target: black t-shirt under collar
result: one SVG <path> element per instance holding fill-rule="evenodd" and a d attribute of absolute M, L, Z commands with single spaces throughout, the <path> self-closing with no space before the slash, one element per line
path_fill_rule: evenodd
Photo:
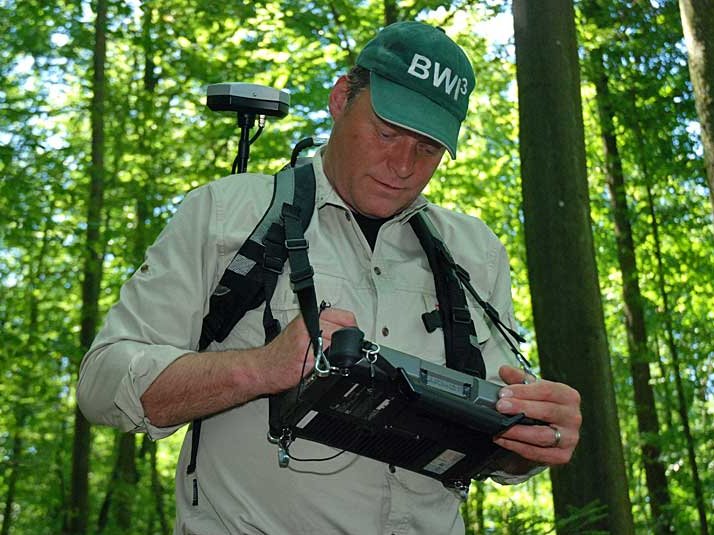
<path fill-rule="evenodd" d="M 353 211 L 352 214 L 358 224 L 369 244 L 372 250 L 374 250 L 378 233 L 381 226 L 393 217 L 381 218 L 372 218 Z"/>

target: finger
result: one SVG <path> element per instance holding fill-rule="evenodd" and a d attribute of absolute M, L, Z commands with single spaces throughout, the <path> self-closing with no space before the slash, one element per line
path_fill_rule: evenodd
<path fill-rule="evenodd" d="M 502 380 L 508 385 L 512 384 L 523 383 L 525 382 L 528 374 L 524 370 L 510 366 L 504 366 L 499 367 L 499 375 Z"/>
<path fill-rule="evenodd" d="M 502 437 L 494 440 L 496 444 L 503 448 L 513 452 L 524 458 L 538 463 L 552 465 L 564 464 L 570 461 L 573 452 L 573 448 L 564 448 L 542 447 Z"/>
<path fill-rule="evenodd" d="M 578 406 L 539 401 L 522 400 L 515 398 L 501 398 L 496 405 L 496 409 L 503 414 L 512 415 L 523 413 L 528 417 L 555 425 L 560 429 L 567 428 L 577 432 L 582 422 L 582 416 Z"/>
<path fill-rule="evenodd" d="M 571 406 L 580 406 L 580 395 L 576 390 L 565 384 L 546 380 L 539 380 L 535 382 L 527 384 L 510 384 L 500 390 L 499 395 L 500 398 L 512 398 L 524 400 L 545 401 Z"/>
<path fill-rule="evenodd" d="M 320 317 L 321 323 L 324 321 L 341 327 L 352 326 L 357 326 L 356 318 L 352 312 L 347 310 L 336 308 L 327 308 L 321 313 Z"/>
<path fill-rule="evenodd" d="M 356 319 L 353 313 L 350 311 L 339 309 L 327 309 L 320 315 L 320 325 L 322 333 L 324 347 L 325 349 L 331 345 L 331 339 L 335 332 L 346 327 L 357 327 Z"/>
<path fill-rule="evenodd" d="M 524 425 L 517 425 L 498 436 L 502 438 L 544 448 L 552 448 L 557 447 L 565 449 L 573 447 L 578 443 L 577 434 L 569 429 L 560 427 L 536 425 L 532 426 Z M 556 437 L 556 428 L 558 432 Z"/>
<path fill-rule="evenodd" d="M 331 345 L 332 339 L 335 333 L 345 328 L 343 325 L 331 323 L 327 323 L 321 324 L 322 335 L 323 341 L 323 346 L 325 349 Z"/>

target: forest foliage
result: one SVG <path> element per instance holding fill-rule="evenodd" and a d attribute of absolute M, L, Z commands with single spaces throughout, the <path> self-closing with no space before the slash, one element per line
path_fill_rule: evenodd
<path fill-rule="evenodd" d="M 117 298 L 120 287 L 142 261 L 144 252 L 189 190 L 228 173 L 237 149 L 238 133 L 234 116 L 212 112 L 204 105 L 206 84 L 228 81 L 253 82 L 286 89 L 292 94 L 290 115 L 271 121 L 251 150 L 250 170 L 273 172 L 288 160 L 292 146 L 303 137 L 330 133 L 327 97 L 332 82 L 353 63 L 357 51 L 384 22 L 417 18 L 440 25 L 468 51 L 478 80 L 455 161 L 445 160 L 425 192 L 433 202 L 483 218 L 505 244 L 511 259 L 516 314 L 529 338 L 524 348 L 532 361 L 538 363 L 529 293 L 519 166 L 518 109 L 511 6 L 492 0 L 374 0 L 346 1 L 248 0 L 220 3 L 207 0 L 109 0 L 106 32 L 103 203 L 97 228 L 101 250 L 100 320 Z M 623 287 L 595 86 L 598 64 L 606 73 L 614 115 L 648 337 L 646 357 L 660 430 L 648 440 L 658 446 L 667 477 L 673 528 L 677 533 L 704 533 L 694 500 L 692 461 L 682 429 L 682 410 L 688 419 L 706 507 L 714 511 L 714 341 L 710 331 L 714 315 L 714 222 L 678 4 L 675 0 L 576 2 L 591 221 L 620 426 L 636 532 L 650 533 L 657 521 L 650 511 L 633 390 Z M 58 533 L 66 529 L 71 490 L 76 374 L 84 350 L 80 337 L 91 165 L 91 116 L 95 4 L 84 1 L 0 0 L 0 220 L 0 474 L 2 534 Z M 117 478 L 120 439 L 114 429 L 91 428 L 88 533 L 131 533 L 169 533 L 173 520 L 173 471 L 182 433 L 155 444 L 136 436 L 131 478 Z M 553 533 L 557 520 L 560 532 L 573 532 L 597 511 L 580 511 L 571 518 L 555 518 L 547 471 L 518 487 L 474 482 L 463 512 L 470 533 Z M 684 406 L 674 383 L 680 374 Z"/>

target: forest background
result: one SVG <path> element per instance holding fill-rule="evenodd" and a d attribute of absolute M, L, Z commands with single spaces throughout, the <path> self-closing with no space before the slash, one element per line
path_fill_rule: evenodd
<path fill-rule="evenodd" d="M 0 217 L 0 497 L 1 534 L 80 533 L 170 533 L 173 522 L 173 471 L 183 431 L 159 443 L 88 424 L 76 410 L 74 388 L 79 362 L 121 286 L 142 261 L 144 253 L 189 190 L 229 172 L 238 145 L 235 118 L 206 109 L 205 85 L 225 81 L 254 82 L 290 91 L 291 115 L 270 123 L 251 151 L 250 170 L 273 172 L 289 158 L 291 147 L 303 136 L 328 134 L 327 94 L 335 77 L 353 64 L 356 51 L 385 23 L 416 18 L 440 25 L 468 51 L 478 79 L 456 161 L 446 161 L 425 191 L 432 201 L 483 218 L 505 244 L 511 259 L 516 312 L 528 339 L 523 349 L 545 376 L 572 383 L 583 393 L 583 440 L 571 465 L 546 472 L 517 487 L 474 482 L 462 512 L 470 533 L 708 533 L 714 507 L 714 337 L 710 334 L 714 312 L 711 136 L 714 117 L 714 31 L 713 2 L 649 0 L 502 2 L 491 0 L 332 0 L 306 1 L 110 0 L 80 1 L 2 0 L 0 6 Z"/>

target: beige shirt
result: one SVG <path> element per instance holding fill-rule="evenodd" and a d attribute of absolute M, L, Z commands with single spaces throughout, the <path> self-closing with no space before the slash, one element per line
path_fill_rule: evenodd
<path fill-rule="evenodd" d="M 458 497 L 435 480 L 399 468 L 392 474 L 386 464 L 348 453 L 326 462 L 291 462 L 289 468 L 278 467 L 276 447 L 267 441 L 267 399 L 259 399 L 203 420 L 196 475 L 199 493 L 198 506 L 191 505 L 193 477 L 186 474 L 191 438 L 188 432 L 179 458 L 176 479 L 177 517 L 174 533 L 231 534 L 456 534 L 464 532 Z M 108 313 L 105 324 L 82 362 L 78 387 L 79 406 L 90 421 L 114 426 L 126 431 L 147 433 L 155 440 L 177 431 L 178 427 L 155 428 L 143 413 L 140 397 L 161 371 L 177 358 L 196 348 L 210 296 L 228 264 L 266 210 L 272 194 L 273 176 L 245 174 L 227 177 L 192 191 L 147 253 L 145 263 L 122 288 L 119 302 Z M 513 325 L 508 261 L 503 246 L 482 221 L 432 205 L 420 196 L 407 211 L 382 226 L 373 252 L 349 210 L 326 179 L 319 156 L 313 159 L 317 184 L 316 211 L 306 232 L 318 299 L 353 312 L 367 339 L 440 364 L 445 362 L 442 330 L 427 334 L 420 316 L 437 305 L 432 272 L 407 219 L 416 211 L 426 209 L 459 264 L 467 269 L 478 292 L 497 309 L 507 324 Z M 498 368 L 504 364 L 518 365 L 499 334 L 491 332 L 479 306 L 469 300 L 489 379 L 498 381 Z M 257 347 L 263 344 L 262 307 L 248 313 L 222 344 L 214 342 L 208 350 Z M 271 305 L 274 315 L 284 325 L 300 311 L 286 275 L 280 277 Z M 300 458 L 324 458 L 336 453 L 329 447 L 299 439 L 291 447 L 291 455 Z M 504 482 L 522 481 L 524 477 L 494 476 Z"/>

